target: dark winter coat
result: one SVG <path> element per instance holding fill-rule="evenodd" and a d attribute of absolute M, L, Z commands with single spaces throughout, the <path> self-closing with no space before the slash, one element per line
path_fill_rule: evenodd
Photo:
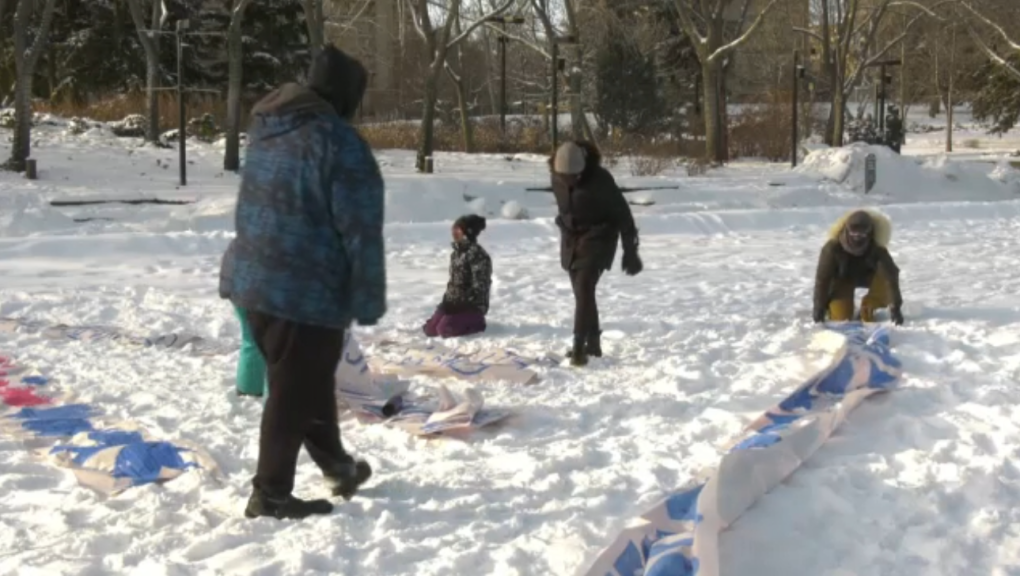
<path fill-rule="evenodd" d="M 374 324 L 386 311 L 386 280 L 383 236 L 384 190 L 379 168 L 368 145 L 338 110 L 355 110 L 365 89 L 336 90 L 330 102 L 311 89 L 295 84 L 285 84 L 254 106 L 235 219 L 237 237 L 228 249 L 221 270 L 220 292 L 239 307 L 301 323 L 343 329 L 355 320 L 362 324 Z M 341 73 L 334 81 L 341 83 L 346 80 Z M 349 85 L 357 87 L 358 81 L 349 79 Z"/>
<path fill-rule="evenodd" d="M 492 274 L 491 258 L 484 249 L 474 241 L 466 238 L 454 243 L 449 266 L 449 280 L 440 309 L 447 314 L 455 314 L 477 311 L 484 315 L 488 313 Z"/>
<path fill-rule="evenodd" d="M 556 223 L 561 233 L 561 264 L 564 270 L 575 270 L 585 268 L 610 270 L 614 261 L 618 241 L 622 239 L 625 251 L 637 247 L 637 231 L 629 205 L 610 172 L 601 166 L 601 155 L 593 145 L 583 142 L 578 142 L 587 152 L 585 168 L 575 185 L 571 185 L 569 178 L 552 173 L 552 186 L 558 209 Z"/>
<path fill-rule="evenodd" d="M 821 317 L 829 306 L 834 288 L 837 283 L 848 283 L 857 288 L 865 288 L 869 287 L 877 271 L 881 269 L 888 282 L 893 308 L 900 308 L 903 302 L 899 279 L 900 270 L 895 263 L 887 247 L 891 233 L 891 223 L 882 215 L 870 212 L 875 223 L 875 228 L 869 248 L 859 257 L 847 252 L 840 243 L 839 237 L 846 219 L 853 213 L 850 212 L 834 224 L 829 231 L 828 240 L 820 252 L 814 288 L 814 309 L 815 317 Z"/>

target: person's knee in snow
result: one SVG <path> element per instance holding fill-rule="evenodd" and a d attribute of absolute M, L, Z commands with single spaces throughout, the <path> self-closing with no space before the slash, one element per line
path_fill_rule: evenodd
<path fill-rule="evenodd" d="M 868 288 L 868 292 L 861 301 L 861 321 L 872 322 L 875 318 L 875 311 L 888 307 L 891 320 L 897 325 L 902 324 L 902 297 L 899 281 L 899 270 L 888 249 L 893 226 L 887 217 L 875 210 L 855 210 L 847 213 L 835 222 L 829 230 L 827 240 L 820 253 L 815 278 L 813 316 L 815 323 L 827 320 L 840 321 L 852 320 L 854 312 L 854 290 L 859 287 Z"/>
<path fill-rule="evenodd" d="M 492 279 L 492 267 L 491 258 L 478 242 L 478 236 L 486 227 L 486 218 L 475 215 L 466 215 L 456 220 L 451 229 L 453 242 L 450 260 L 448 284 L 441 303 L 432 317 L 423 327 L 424 332 L 431 337 L 438 335 L 445 338 L 472 334 L 484 331 L 486 326 L 484 319 L 488 312 Z"/>

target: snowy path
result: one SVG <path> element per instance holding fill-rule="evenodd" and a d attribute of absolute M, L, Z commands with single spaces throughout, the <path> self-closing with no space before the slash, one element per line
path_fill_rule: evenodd
<path fill-rule="evenodd" d="M 607 357 L 586 370 L 542 369 L 543 382 L 530 387 L 483 386 L 486 402 L 519 409 L 519 418 L 470 442 L 417 440 L 398 430 L 344 423 L 344 438 L 351 450 L 370 459 L 378 472 L 369 489 L 329 517 L 302 522 L 248 521 L 241 517 L 257 452 L 259 403 L 232 395 L 235 356 L 198 359 L 179 352 L 0 335 L 0 350 L 57 377 L 57 387 L 118 417 L 137 421 L 154 434 L 203 444 L 224 469 L 222 485 L 197 473 L 107 499 L 77 485 L 69 473 L 32 459 L 21 444 L 0 440 L 0 574 L 66 574 L 348 574 L 353 575 L 570 574 L 585 566 L 634 516 L 708 466 L 747 422 L 826 360 L 805 352 L 813 332 L 807 315 L 817 253 L 828 222 L 861 197 L 803 180 L 775 190 L 763 183 L 779 170 L 739 167 L 686 187 L 715 190 L 711 206 L 696 192 L 639 213 L 645 274 L 631 279 L 614 269 L 599 288 Z M 909 190 L 911 197 L 882 199 L 896 224 L 892 247 L 903 272 L 907 325 L 893 337 L 906 374 L 900 391 L 860 407 L 836 437 L 786 483 L 768 495 L 722 537 L 725 575 L 1008 574 L 1020 564 L 1017 533 L 1020 474 L 1012 463 L 1020 453 L 1020 393 L 1014 388 L 1020 361 L 1020 270 L 1017 266 L 1020 202 L 998 202 L 963 189 L 954 203 L 924 203 L 922 190 Z M 0 196 L 14 190 L 17 222 L 0 210 L 0 315 L 77 324 L 98 323 L 137 332 L 191 332 L 237 342 L 238 329 L 227 304 L 215 296 L 220 255 L 229 239 L 232 184 L 198 185 L 205 202 L 193 208 L 115 209 L 128 220 L 80 225 L 17 194 L 35 188 L 0 177 Z M 482 239 L 495 263 L 490 333 L 461 343 L 469 349 L 508 345 L 525 354 L 565 349 L 572 305 L 568 281 L 558 267 L 555 229 L 547 218 L 523 222 L 492 220 Z M 424 222 L 387 225 L 391 311 L 372 335 L 420 341 L 418 329 L 446 284 L 449 220 L 464 207 L 428 196 L 392 211 L 411 213 L 428 204 Z M 493 169 L 499 162 L 442 178 L 474 180 L 473 186 L 496 199 L 513 173 Z M 314 466 L 303 454 L 297 482 L 299 495 L 322 495 Z M 392 167 L 394 203 L 420 193 L 402 168 Z M 174 186 L 131 181 L 117 194 L 172 193 Z M 119 171 L 116 148 L 82 153 Z M 214 182 L 215 172 L 198 152 L 195 182 Z M 66 187 L 42 182 L 44 196 L 73 195 Z M 441 196 L 444 179 L 419 185 Z M 91 196 L 102 186 L 85 183 L 76 193 Z M 52 159 L 66 151 L 54 143 Z"/>

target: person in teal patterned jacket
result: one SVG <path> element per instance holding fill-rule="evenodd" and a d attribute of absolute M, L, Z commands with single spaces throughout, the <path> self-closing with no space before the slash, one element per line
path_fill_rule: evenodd
<path fill-rule="evenodd" d="M 326 46 L 312 64 L 307 85 L 285 84 L 265 97 L 253 107 L 235 220 L 237 235 L 221 269 L 221 290 L 246 315 L 253 339 L 266 361 L 269 390 L 261 422 L 257 470 L 245 515 L 296 518 L 333 512 L 329 500 L 299 500 L 292 495 L 298 453 L 302 445 L 322 471 L 333 494 L 348 500 L 371 475 L 370 465 L 347 454 L 341 442 L 337 418 L 334 375 L 341 354 L 345 331 L 353 324 L 375 325 L 386 312 L 386 278 L 383 234 L 384 186 L 380 170 L 370 148 L 351 123 L 366 89 L 368 75 L 363 65 L 334 47 Z"/>

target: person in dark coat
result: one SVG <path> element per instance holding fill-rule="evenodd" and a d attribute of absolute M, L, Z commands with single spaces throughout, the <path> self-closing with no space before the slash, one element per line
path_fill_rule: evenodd
<path fill-rule="evenodd" d="M 463 336 L 484 332 L 486 328 L 486 317 L 489 307 L 492 270 L 491 260 L 487 252 L 477 243 L 478 235 L 486 228 L 486 218 L 475 215 L 467 215 L 456 220 L 452 228 L 453 243 L 449 271 L 450 276 L 443 300 L 431 318 L 422 326 L 426 336 L 447 338 Z"/>
<path fill-rule="evenodd" d="M 334 495 L 349 499 L 371 475 L 371 466 L 347 453 L 341 441 L 337 417 L 334 376 L 341 355 L 345 332 L 355 320 L 359 325 L 375 325 L 386 312 L 386 279 L 383 235 L 384 189 L 380 170 L 370 148 L 351 124 L 368 82 L 365 67 L 333 46 L 326 46 L 312 64 L 307 85 L 285 84 L 255 104 L 248 130 L 248 144 L 235 216 L 237 236 L 221 270 L 221 292 L 246 313 L 253 337 L 266 362 L 269 391 L 261 421 L 258 463 L 245 515 L 296 518 L 332 513 L 333 505 L 327 500 L 305 501 L 292 496 L 297 459 L 302 444 L 323 473 Z"/>
<path fill-rule="evenodd" d="M 903 302 L 899 280 L 899 270 L 888 250 L 892 229 L 889 219 L 877 211 L 857 210 L 846 213 L 831 226 L 826 243 L 820 253 L 815 279 L 813 319 L 817 323 L 825 322 L 826 318 L 832 321 L 851 321 L 854 317 L 856 288 L 867 288 L 868 292 L 861 300 L 860 321 L 873 323 L 876 310 L 888 308 L 891 320 L 897 325 L 903 324 L 902 306 Z"/>
<path fill-rule="evenodd" d="M 623 252 L 622 267 L 625 273 L 632 276 L 641 273 L 643 265 L 638 253 L 638 234 L 629 205 L 611 174 L 601 164 L 601 155 L 594 145 L 584 140 L 562 144 L 550 160 L 552 185 L 559 213 L 555 221 L 561 232 L 561 267 L 569 273 L 575 300 L 573 347 L 568 354 L 573 365 L 582 366 L 587 364 L 589 356 L 601 357 L 601 332 L 596 296 L 596 288 L 602 273 L 611 269 L 615 256 L 618 242 L 622 241 Z"/>

